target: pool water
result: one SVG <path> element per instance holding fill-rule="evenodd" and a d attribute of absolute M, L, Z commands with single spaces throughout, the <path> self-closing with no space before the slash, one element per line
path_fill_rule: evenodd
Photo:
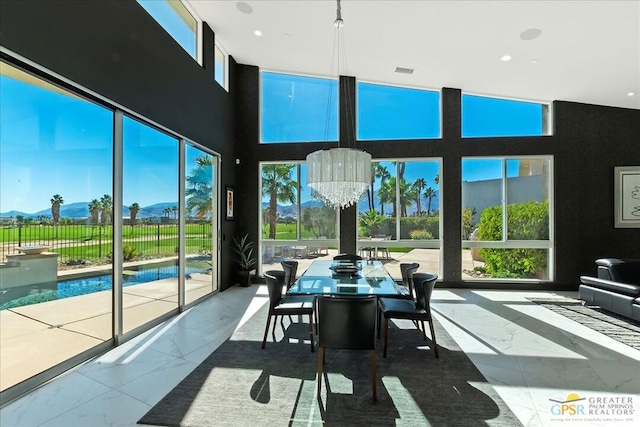
<path fill-rule="evenodd" d="M 3 301 L 0 306 L 0 310 L 22 306 L 51 300 L 60 299 L 83 295 L 106 290 L 111 290 L 113 286 L 112 278 L 110 274 L 105 275 L 82 278 L 58 281 L 54 288 L 45 290 L 37 293 Z M 127 274 L 123 276 L 123 287 L 141 284 L 153 281 L 178 277 L 178 265 L 172 265 L 135 271 L 135 274 Z M 185 266 L 185 273 L 188 279 L 192 273 L 206 273 L 210 268 L 194 267 Z"/>
<path fill-rule="evenodd" d="M 112 290 L 112 275 L 104 275 L 77 279 L 67 280 L 58 282 L 57 287 L 58 299 L 66 298 L 106 290 Z M 137 271 L 134 275 L 125 275 L 122 282 L 124 287 L 145 283 L 153 281 L 177 277 L 178 273 L 178 265 L 169 266 L 142 270 Z M 193 273 L 205 272 L 202 268 L 186 267 L 184 272 L 187 276 Z"/>

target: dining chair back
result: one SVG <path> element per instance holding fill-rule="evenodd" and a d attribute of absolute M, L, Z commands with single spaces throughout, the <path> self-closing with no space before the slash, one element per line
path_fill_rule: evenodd
<path fill-rule="evenodd" d="M 318 345 L 319 349 L 318 356 L 318 398 L 321 393 L 323 369 L 326 349 L 368 350 L 370 354 L 371 381 L 373 402 L 377 402 L 377 375 L 375 345 L 377 298 L 372 295 L 361 297 L 319 296 L 317 301 L 318 313 Z"/>
<path fill-rule="evenodd" d="M 287 290 L 292 286 L 296 279 L 298 266 L 298 261 L 292 260 L 283 260 L 281 262 L 285 275 L 284 282 Z"/>
<path fill-rule="evenodd" d="M 413 281 L 415 285 L 416 297 L 416 302 L 418 307 L 426 311 L 429 321 L 431 321 L 430 301 L 437 279 L 437 275 L 430 273 L 417 273 L 413 275 Z"/>
<path fill-rule="evenodd" d="M 417 263 L 400 263 L 400 269 L 402 278 L 403 286 L 407 289 L 409 293 L 407 296 L 409 299 L 413 299 L 415 297 L 413 276 L 416 272 L 420 265 Z"/>
<path fill-rule="evenodd" d="M 350 261 L 355 263 L 356 261 L 360 261 L 363 259 L 362 256 L 356 254 L 352 254 L 342 253 L 337 255 L 332 259 L 337 260 L 341 260 Z"/>
<path fill-rule="evenodd" d="M 267 286 L 269 297 L 269 307 L 267 320 L 262 345 L 263 350 L 266 345 L 266 341 L 272 316 L 274 321 L 272 335 L 275 341 L 275 329 L 278 316 L 304 315 L 308 315 L 309 320 L 309 324 L 311 351 L 314 352 L 314 340 L 313 323 L 314 304 L 313 300 L 309 300 L 290 298 L 281 294 L 285 283 L 285 272 L 278 270 L 271 270 L 264 273 L 264 275 Z"/>

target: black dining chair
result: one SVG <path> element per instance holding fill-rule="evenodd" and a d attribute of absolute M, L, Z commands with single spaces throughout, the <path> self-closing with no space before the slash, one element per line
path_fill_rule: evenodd
<path fill-rule="evenodd" d="M 432 344 L 436 359 L 439 355 L 430 307 L 430 300 L 437 279 L 437 275 L 429 273 L 414 273 L 413 278 L 416 295 L 416 300 L 389 298 L 379 298 L 379 308 L 384 319 L 384 342 L 383 357 L 386 358 L 388 342 L 389 319 L 406 319 L 421 323 L 422 327 L 421 331 L 425 341 L 427 340 L 425 329 L 424 320 L 429 323 Z"/>
<path fill-rule="evenodd" d="M 285 275 L 284 284 L 285 282 L 286 291 L 288 292 L 295 282 L 297 273 L 298 265 L 298 261 L 292 260 L 283 260 L 281 262 Z M 307 302 L 315 305 L 315 296 L 311 295 L 287 295 L 286 297 L 288 301 L 293 302 Z M 317 330 L 317 318 L 314 323 Z M 291 322 L 291 316 L 290 319 Z"/>
<path fill-rule="evenodd" d="M 313 300 L 309 301 L 297 300 L 282 295 L 282 291 L 285 284 L 285 271 L 271 270 L 264 273 L 264 275 L 267 285 L 269 297 L 269 310 L 261 349 L 265 348 L 269 328 L 272 316 L 274 319 L 272 334 L 275 340 L 275 329 L 278 316 L 293 315 L 309 315 L 309 331 L 310 335 L 311 351 L 314 352 L 314 339 L 313 322 L 314 304 Z"/>
<path fill-rule="evenodd" d="M 363 259 L 360 255 L 354 254 L 353 254 L 342 253 L 337 255 L 332 259 L 337 260 L 350 261 L 354 263 L 357 261 L 361 261 Z"/>
<path fill-rule="evenodd" d="M 377 372 L 375 342 L 377 299 L 372 295 L 362 297 L 352 296 L 330 296 L 324 295 L 318 297 L 317 304 L 319 325 L 318 330 L 318 371 L 317 378 L 318 384 L 317 393 L 320 398 L 322 385 L 323 369 L 326 349 L 370 350 L 370 358 L 371 380 L 373 402 L 377 402 Z"/>

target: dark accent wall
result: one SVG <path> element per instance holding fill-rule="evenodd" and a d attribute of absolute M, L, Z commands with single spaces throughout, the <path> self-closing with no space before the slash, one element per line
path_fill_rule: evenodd
<path fill-rule="evenodd" d="M 223 186 L 236 184 L 236 172 L 233 160 L 235 156 L 235 114 L 233 92 L 228 93 L 213 80 L 213 51 L 214 35 L 208 24 L 204 26 L 204 68 L 197 63 L 135 0 L 104 1 L 40 0 L 3 0 L 0 4 L 0 44 L 5 48 L 180 134 L 197 143 L 210 148 L 222 155 L 221 172 Z M 222 221 L 221 289 L 234 283 L 229 241 L 235 230 L 235 222 Z M 236 64 L 230 59 L 230 84 L 234 85 Z"/>
<path fill-rule="evenodd" d="M 222 188 L 228 184 L 236 188 L 236 221 L 222 221 L 222 289 L 234 282 L 230 243 L 232 235 L 248 233 L 257 243 L 259 210 L 258 161 L 304 160 L 307 154 L 320 148 L 318 144 L 259 144 L 259 71 L 257 67 L 237 64 L 230 58 L 230 94 L 212 80 L 213 32 L 205 24 L 205 65 L 201 67 L 133 0 L 108 1 L 36 0 L 1 0 L 0 5 L 0 45 L 221 154 Z M 406 158 L 439 157 L 443 159 L 442 179 L 444 286 L 480 286 L 461 282 L 460 178 L 461 158 L 467 156 L 552 155 L 554 159 L 555 253 L 555 286 L 576 289 L 579 275 L 595 273 L 594 260 L 600 257 L 640 258 L 640 229 L 614 229 L 613 224 L 613 170 L 615 166 L 640 165 L 640 111 L 559 101 L 553 103 L 554 135 L 545 137 L 461 138 L 461 116 L 460 89 L 443 88 L 442 93 L 442 138 L 433 140 L 369 141 L 357 144 L 377 158 Z M 348 210 L 342 216 L 341 239 L 355 239 L 354 214 Z M 340 107 L 343 111 L 348 107 L 343 96 Z M 336 143 L 323 144 L 321 148 L 336 147 Z M 340 81 L 354 82 L 351 77 Z"/>
<path fill-rule="evenodd" d="M 547 286 L 534 285 L 535 288 L 577 289 L 580 275 L 596 274 L 594 260 L 601 257 L 640 258 L 640 229 L 614 229 L 613 204 L 614 166 L 640 165 L 640 110 L 625 109 L 558 101 L 552 104 L 554 135 L 534 137 L 461 138 L 461 89 L 442 88 L 442 139 L 424 140 L 370 141 L 357 143 L 357 147 L 368 151 L 374 159 L 440 157 L 444 160 L 441 175 L 441 200 L 443 212 L 443 286 L 460 287 L 532 287 L 519 284 L 494 285 L 481 282 L 461 282 L 461 158 L 475 156 L 514 156 L 551 155 L 554 159 L 554 185 L 555 281 Z M 246 155 L 241 171 L 243 179 L 248 176 L 250 181 L 241 183 L 252 191 L 242 193 L 240 203 L 250 208 L 242 226 L 258 240 L 257 217 L 253 212 L 259 205 L 258 161 L 303 161 L 307 154 L 320 148 L 329 148 L 336 143 L 301 143 L 259 144 L 259 68 L 239 64 L 238 85 L 242 93 L 236 109 L 239 126 L 238 141 Z M 341 248 L 355 248 L 354 208 L 341 212 Z M 355 103 L 348 105 L 342 96 L 340 108 L 353 110 Z M 353 82 L 352 78 L 341 77 L 341 81 Z M 341 126 L 341 139 L 348 130 Z"/>

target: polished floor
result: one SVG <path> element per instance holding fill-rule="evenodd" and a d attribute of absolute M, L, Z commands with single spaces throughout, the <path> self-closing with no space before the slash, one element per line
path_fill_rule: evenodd
<path fill-rule="evenodd" d="M 528 301 L 527 296 L 558 297 L 556 293 L 546 292 L 436 289 L 433 298 L 434 315 L 472 360 L 525 426 L 625 426 L 640 425 L 640 352 Z M 25 426 L 95 427 L 102 426 L 131 426 L 263 305 L 267 303 L 266 287 L 255 285 L 247 288 L 233 287 L 117 348 L 74 369 L 0 409 L 0 423 L 2 427 Z M 582 408 L 584 413 L 570 414 L 570 405 Z M 260 420 L 244 420 L 244 426 L 260 425 Z M 556 400 L 566 406 L 565 414 L 556 413 L 563 407 Z"/>

